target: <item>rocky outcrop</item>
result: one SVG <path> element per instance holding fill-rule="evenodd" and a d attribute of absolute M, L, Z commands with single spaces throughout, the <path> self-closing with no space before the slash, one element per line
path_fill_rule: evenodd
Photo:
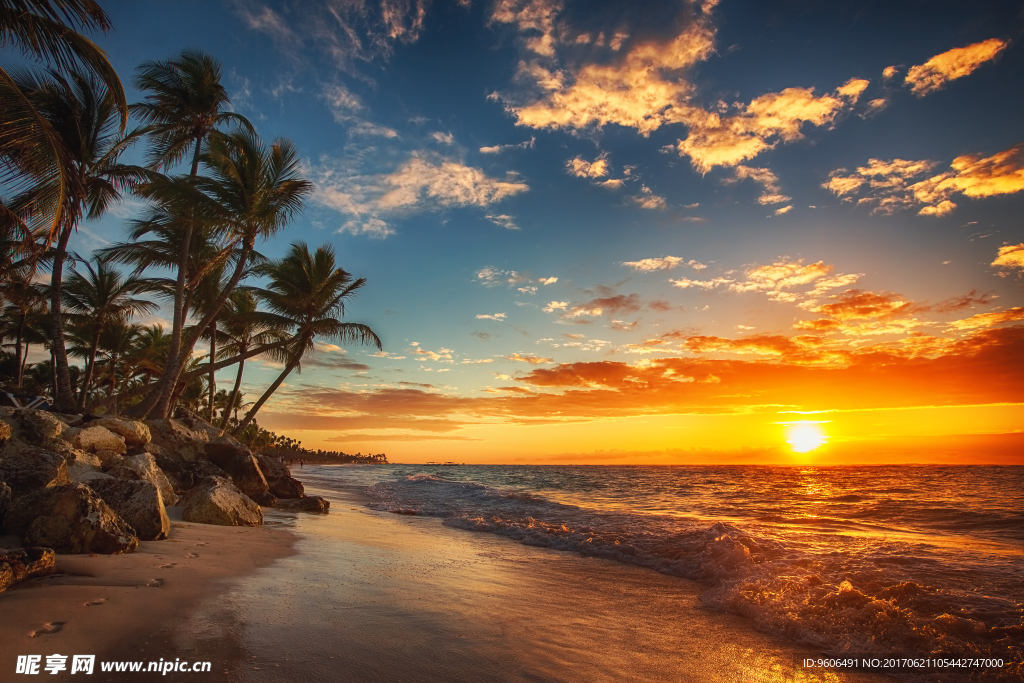
<path fill-rule="evenodd" d="M 299 511 L 322 514 L 327 514 L 330 506 L 330 502 L 319 496 L 312 496 L 293 499 L 286 499 L 278 500 L 274 507 L 285 510 Z"/>
<path fill-rule="evenodd" d="M 98 467 L 77 460 L 67 465 L 67 472 L 71 483 L 81 483 L 88 484 L 92 481 L 100 479 L 112 479 L 111 475 L 103 473 Z"/>
<path fill-rule="evenodd" d="M 304 489 L 303 484 L 291 476 L 288 467 L 275 458 L 262 455 L 255 456 L 259 467 L 268 485 L 270 493 L 279 498 L 291 499 L 304 497 Z"/>
<path fill-rule="evenodd" d="M 173 419 L 146 420 L 146 425 L 150 430 L 152 441 L 166 455 L 175 456 L 187 461 L 193 462 L 203 457 L 205 444 L 209 441 L 209 435 L 204 431 L 191 429 L 180 421 Z"/>
<path fill-rule="evenodd" d="M 269 486 L 250 450 L 230 436 L 220 436 L 206 443 L 204 450 L 207 459 L 228 473 L 235 486 L 250 498 L 261 505 L 272 505 L 274 496 L 269 493 Z"/>
<path fill-rule="evenodd" d="M 81 450 L 94 453 L 102 451 L 108 451 L 117 454 L 124 454 L 127 449 L 125 438 L 102 426 L 90 423 L 74 436 L 74 446 Z"/>
<path fill-rule="evenodd" d="M 166 538 L 170 529 L 170 524 L 160 490 L 149 481 L 108 478 L 92 481 L 89 485 L 100 497 L 108 505 L 126 522 L 131 526 L 140 540 L 158 540 Z"/>
<path fill-rule="evenodd" d="M 182 509 L 182 520 L 189 522 L 229 526 L 262 526 L 263 516 L 259 506 L 240 491 L 225 478 L 213 477 L 205 480 L 186 494 L 180 502 Z"/>
<path fill-rule="evenodd" d="M 152 441 L 150 429 L 145 423 L 139 421 L 108 417 L 103 417 L 88 423 L 88 427 L 98 426 L 103 427 L 113 433 L 122 437 L 129 448 L 136 447 L 144 447 Z"/>
<path fill-rule="evenodd" d="M 154 457 L 148 453 L 126 458 L 116 467 L 108 471 L 108 474 L 121 479 L 149 482 L 157 488 L 165 505 L 175 505 L 178 498 L 173 486 L 164 472 L 158 465 Z"/>
<path fill-rule="evenodd" d="M 48 547 L 59 553 L 91 553 L 114 554 L 134 552 L 139 540 L 130 526 L 90 488 L 82 483 L 45 488 L 21 497 L 13 503 L 4 521 L 4 532 L 21 536 L 26 545 Z"/>
<path fill-rule="evenodd" d="M 40 547 L 30 547 L 21 549 L 0 550 L 0 592 L 4 591 L 11 585 L 29 578 L 48 575 L 53 572 L 55 564 L 55 554 L 52 549 Z"/>
<path fill-rule="evenodd" d="M 13 409 L 5 420 L 13 429 L 13 436 L 28 444 L 36 446 L 45 446 L 55 439 L 59 439 L 66 426 L 64 422 L 45 411 L 26 409 Z"/>
<path fill-rule="evenodd" d="M 17 498 L 37 490 L 48 487 L 64 485 L 71 483 L 67 470 L 66 461 L 64 457 L 45 449 L 33 446 L 28 446 L 6 454 L 0 461 L 0 481 L 4 482 L 11 488 L 13 497 Z"/>

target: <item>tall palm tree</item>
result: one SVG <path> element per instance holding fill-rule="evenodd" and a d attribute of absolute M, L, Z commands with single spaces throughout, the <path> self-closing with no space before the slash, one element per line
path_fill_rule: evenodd
<path fill-rule="evenodd" d="M 0 220 L 20 228 L 24 239 L 34 241 L 33 229 L 48 226 L 46 243 L 53 239 L 62 221 L 62 213 L 66 206 L 65 198 L 74 182 L 68 173 L 59 135 L 19 85 L 16 74 L 0 67 L 0 109 L 5 113 L 0 128 L 0 181 L 14 186 L 17 194 L 34 180 L 56 178 L 58 182 L 47 184 L 47 192 L 38 194 L 32 207 L 15 210 L 0 201 Z M 0 45 L 13 45 L 24 57 L 65 73 L 80 70 L 94 74 L 103 82 L 115 101 L 122 133 L 127 123 L 128 110 L 122 85 L 105 52 L 78 31 L 111 30 L 109 18 L 94 0 L 0 0 Z"/>
<path fill-rule="evenodd" d="M 39 79 L 25 73 L 17 79 L 18 86 L 56 133 L 60 142 L 62 160 L 67 165 L 64 172 L 70 180 L 70 190 L 64 197 L 56 245 L 52 253 L 50 293 L 50 309 L 52 324 L 52 349 L 55 362 L 56 388 L 55 403 L 59 409 L 71 409 L 74 403 L 63 336 L 62 289 L 63 267 L 69 239 L 83 217 L 98 218 L 128 190 L 146 177 L 145 169 L 120 163 L 120 156 L 139 139 L 136 134 L 121 135 L 116 95 L 92 75 L 75 72 L 68 79 L 51 70 L 48 78 Z M 38 197 L 45 195 L 65 179 L 54 174 L 13 200 L 14 207 L 31 207 Z"/>
<path fill-rule="evenodd" d="M 4 279 L 0 281 L 0 296 L 7 303 L 3 308 L 3 318 L 9 330 L 5 330 L 5 336 L 15 339 L 15 363 L 14 386 L 21 387 L 23 378 L 25 356 L 27 358 L 26 335 L 31 317 L 45 307 L 45 296 L 43 291 L 32 279 L 32 270 L 25 268 L 10 271 Z"/>
<path fill-rule="evenodd" d="M 218 61 L 202 51 L 189 49 L 172 59 L 161 61 L 147 61 L 137 68 L 134 86 L 146 94 L 143 102 L 132 105 L 132 112 L 145 124 L 153 145 L 149 156 L 152 167 L 167 170 L 178 164 L 191 152 L 192 157 L 189 180 L 197 178 L 203 144 L 224 125 L 234 124 L 252 132 L 251 124 L 242 116 L 228 110 L 230 100 L 221 82 L 222 68 Z M 182 333 L 188 309 L 184 305 L 188 251 L 194 224 L 187 215 L 179 226 L 184 234 L 180 243 L 173 306 L 172 334 L 169 367 L 180 366 Z M 161 378 L 158 395 L 151 402 L 167 401 L 177 377 L 175 373 L 173 377 Z"/>
<path fill-rule="evenodd" d="M 225 342 L 221 349 L 221 357 L 242 357 L 238 362 L 235 381 L 227 404 L 236 412 L 241 397 L 240 388 L 245 365 L 245 353 L 256 347 L 278 341 L 282 338 L 282 331 L 268 325 L 257 312 L 258 302 L 251 289 L 240 289 L 233 292 L 222 312 Z M 227 426 L 231 411 L 225 410 L 219 426 L 224 430 Z"/>
<path fill-rule="evenodd" d="M 236 428 L 236 432 L 244 430 L 253 420 L 259 410 L 293 370 L 300 369 L 301 360 L 305 355 L 315 352 L 315 339 L 319 339 L 375 345 L 379 350 L 383 348 L 380 339 L 367 325 L 342 321 L 346 304 L 366 282 L 365 278 L 354 280 L 348 272 L 336 266 L 334 250 L 328 243 L 320 247 L 312 255 L 304 242 L 293 243 L 286 257 L 264 266 L 261 271 L 271 279 L 267 287 L 259 293 L 260 300 L 269 310 L 263 317 L 272 326 L 292 330 L 290 340 L 284 348 L 285 368 Z"/>
<path fill-rule="evenodd" d="M 106 325 L 113 321 L 126 321 L 135 315 L 154 311 L 157 307 L 155 303 L 137 296 L 153 290 L 153 284 L 146 279 L 133 275 L 124 276 L 112 266 L 109 258 L 101 255 L 94 258 L 93 263 L 85 262 L 86 274 L 74 270 L 64 285 L 63 300 L 70 321 L 81 325 L 90 331 L 91 337 L 87 352 L 85 373 L 78 397 L 77 410 L 84 411 L 86 398 L 93 382 L 95 360 L 100 338 Z"/>
<path fill-rule="evenodd" d="M 104 327 L 99 340 L 99 354 L 108 381 L 108 396 L 113 402 L 113 414 L 118 415 L 118 392 L 120 383 L 128 373 L 124 372 L 125 368 L 121 367 L 123 359 L 130 357 L 142 326 L 132 324 L 120 319 L 111 319 Z"/>
<path fill-rule="evenodd" d="M 221 292 L 182 344 L 180 356 L 170 363 L 166 374 L 173 386 L 184 368 L 184 360 L 188 358 L 203 332 L 211 323 L 255 260 L 261 259 L 255 248 L 256 241 L 270 238 L 291 221 L 301 210 L 305 196 L 313 190 L 313 184 L 298 177 L 300 162 L 295 146 L 288 140 L 278 139 L 268 148 L 254 133 L 241 131 L 228 135 L 219 135 L 209 141 L 208 152 L 202 157 L 211 177 L 198 177 L 195 184 L 212 202 L 202 208 L 204 212 L 208 211 L 214 224 L 223 231 L 224 246 L 220 254 L 231 254 L 235 261 L 234 267 Z M 159 415 L 167 415 L 171 409 L 170 395 L 163 395 L 152 408 Z"/>

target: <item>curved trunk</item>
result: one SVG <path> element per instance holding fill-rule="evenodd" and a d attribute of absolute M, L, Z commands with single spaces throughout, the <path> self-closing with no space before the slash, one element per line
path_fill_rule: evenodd
<path fill-rule="evenodd" d="M 214 403 L 216 391 L 215 370 L 209 370 L 208 383 L 209 422 L 212 424 L 215 418 L 215 408 Z M 213 367 L 216 354 L 216 344 L 217 324 L 215 317 L 209 328 L 211 336 L 210 347 L 210 367 Z"/>
<path fill-rule="evenodd" d="M 295 358 L 294 360 L 290 361 L 284 370 L 264 393 L 245 417 L 235 428 L 232 433 L 240 433 L 254 420 L 257 413 L 262 406 L 280 386 L 287 377 L 299 362 L 299 358 Z"/>
<path fill-rule="evenodd" d="M 54 402 L 56 409 L 67 412 L 74 409 L 74 398 L 72 390 L 63 330 L 62 301 L 62 272 L 68 243 L 72 230 L 72 225 L 68 224 L 62 228 L 57 246 L 54 252 L 51 274 L 51 347 L 54 359 L 55 391 Z"/>
<path fill-rule="evenodd" d="M 232 276 L 218 297 L 214 302 L 206 316 L 202 319 L 182 345 L 180 354 L 173 368 L 169 362 L 165 377 L 169 377 L 172 388 L 176 386 L 179 378 L 184 368 L 186 359 L 191 355 L 192 350 L 204 331 L 216 317 L 241 279 L 248 261 L 254 248 L 254 241 L 248 238 L 244 244 Z M 172 396 L 168 393 L 157 402 L 152 411 L 161 417 L 168 417 L 173 406 Z"/>
<path fill-rule="evenodd" d="M 239 365 L 233 389 L 230 395 L 228 404 L 225 408 L 223 417 L 219 426 L 221 430 L 225 430 L 232 410 L 234 411 L 237 422 L 237 406 L 238 394 L 243 374 L 245 359 L 243 358 L 239 361 Z"/>
<path fill-rule="evenodd" d="M 15 359 L 16 363 L 15 378 L 15 386 L 20 389 L 23 383 L 24 363 L 24 357 L 27 357 L 27 351 L 23 354 L 23 340 L 26 315 L 23 311 L 20 317 L 16 337 L 16 350 Z"/>
<path fill-rule="evenodd" d="M 85 405 L 94 374 L 95 364 L 95 360 L 98 348 L 98 344 L 102 329 L 101 325 L 98 323 L 91 342 L 89 354 L 87 361 L 85 372 L 79 392 L 79 397 L 77 403 L 77 410 L 80 412 L 84 411 Z"/>

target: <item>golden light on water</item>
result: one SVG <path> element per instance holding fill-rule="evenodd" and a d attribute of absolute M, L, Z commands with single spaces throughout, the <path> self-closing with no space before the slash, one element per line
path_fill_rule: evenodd
<path fill-rule="evenodd" d="M 795 453 L 806 453 L 814 450 L 825 444 L 828 439 L 818 422 L 808 421 L 790 423 L 787 432 L 787 441 Z"/>

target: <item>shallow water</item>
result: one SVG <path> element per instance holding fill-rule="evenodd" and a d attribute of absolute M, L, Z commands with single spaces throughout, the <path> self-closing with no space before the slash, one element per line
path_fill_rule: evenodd
<path fill-rule="evenodd" d="M 787 635 L 793 641 L 838 653 L 993 656 L 1015 664 L 996 672 L 961 672 L 941 680 L 1021 680 L 1024 644 L 1024 468 L 903 466 L 850 468 L 762 467 L 470 466 L 436 467 L 394 465 L 367 467 L 308 467 L 298 476 L 317 488 L 356 487 L 371 498 L 371 509 L 441 518 L 448 527 L 501 534 L 527 544 L 611 559 L 703 582 L 702 605 L 750 617 L 760 628 Z"/>

